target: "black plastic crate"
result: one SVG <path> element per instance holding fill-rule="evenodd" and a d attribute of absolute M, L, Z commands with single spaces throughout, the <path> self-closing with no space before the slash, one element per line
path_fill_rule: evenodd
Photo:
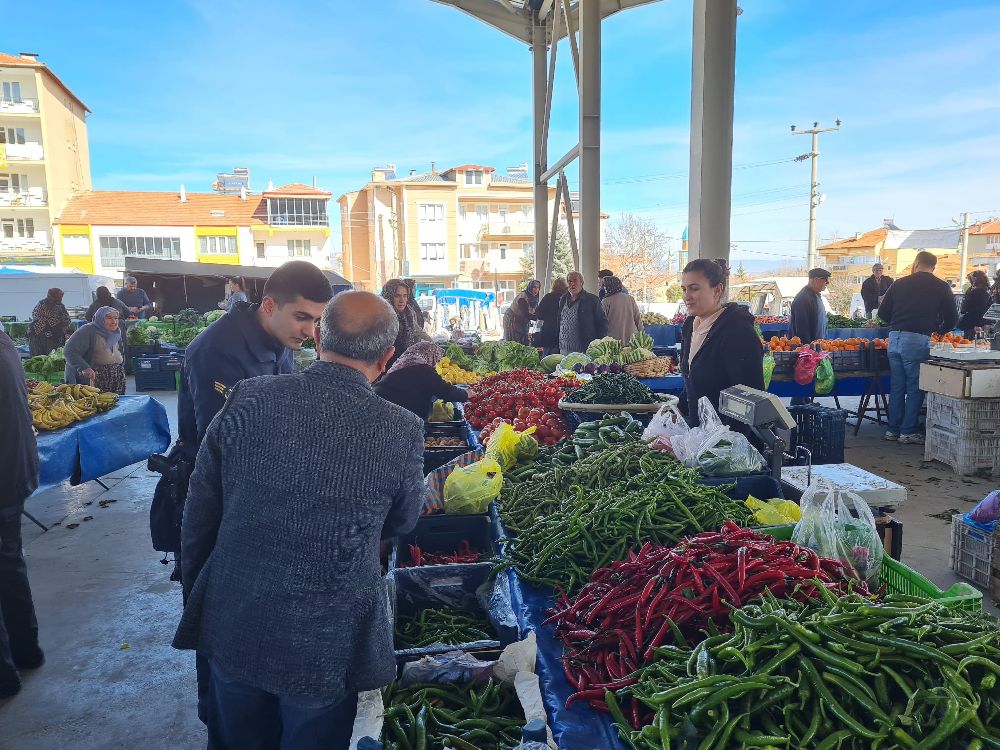
<path fill-rule="evenodd" d="M 464 514 L 460 515 L 438 515 L 421 517 L 413 531 L 399 538 L 395 546 L 392 569 L 401 569 L 408 568 L 411 562 L 410 545 L 418 546 L 423 552 L 440 553 L 451 553 L 456 552 L 462 540 L 468 541 L 471 547 L 481 552 L 480 562 L 465 564 L 420 567 L 439 567 L 450 570 L 471 565 L 486 565 L 492 567 L 490 563 L 484 561 L 495 555 L 489 516 L 485 514 L 475 515 Z"/>
<path fill-rule="evenodd" d="M 863 348 L 855 351 L 838 351 L 828 352 L 829 356 L 834 372 L 853 372 L 862 371 L 868 369 L 869 356 L 867 348 Z"/>
<path fill-rule="evenodd" d="M 794 446 L 803 446 L 811 452 L 813 464 L 844 463 L 844 445 L 848 412 L 844 410 L 824 407 L 816 404 L 806 404 L 787 407 L 789 412 L 796 422 L 796 427 L 793 439 Z"/>
<path fill-rule="evenodd" d="M 178 371 L 182 369 L 184 360 L 183 355 L 173 354 L 161 355 L 160 364 L 161 370 L 170 371 Z"/>
<path fill-rule="evenodd" d="M 776 351 L 771 353 L 775 363 L 773 374 L 793 374 L 795 366 L 798 359 L 799 353 L 797 352 Z"/>
<path fill-rule="evenodd" d="M 869 355 L 869 360 L 868 369 L 884 373 L 889 373 L 889 366 L 888 351 L 885 349 L 878 349 L 873 346 L 868 349 Z"/>
<path fill-rule="evenodd" d="M 153 373 L 159 373 L 161 370 L 161 361 L 159 356 L 138 356 L 132 358 L 132 370 L 137 374 L 142 373 L 146 374 Z"/>
<path fill-rule="evenodd" d="M 449 425 L 434 423 L 425 423 L 425 440 L 429 438 L 454 438 L 462 441 L 462 446 L 454 446 L 435 448 L 425 446 L 424 453 L 424 471 L 425 475 L 472 449 L 469 443 L 469 436 L 466 425 L 462 422 L 454 425 Z"/>
<path fill-rule="evenodd" d="M 177 384 L 176 371 L 163 371 L 158 369 L 154 371 L 140 370 L 135 370 L 135 387 L 136 391 L 172 391 L 177 389 Z"/>
<path fill-rule="evenodd" d="M 730 485 L 735 482 L 735 486 L 727 490 L 726 494 L 732 499 L 741 502 L 752 496 L 759 500 L 768 500 L 774 498 L 784 498 L 780 482 L 769 474 L 760 473 L 731 477 L 704 477 L 698 480 L 699 484 L 710 486 Z"/>
<path fill-rule="evenodd" d="M 456 428 L 461 427 L 464 431 L 465 426 L 464 411 L 460 403 L 451 402 L 455 410 L 453 420 L 439 421 L 426 421 L 426 425 L 430 427 L 447 427 Z"/>

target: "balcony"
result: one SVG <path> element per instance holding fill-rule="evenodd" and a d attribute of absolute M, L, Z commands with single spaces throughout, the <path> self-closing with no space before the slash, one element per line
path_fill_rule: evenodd
<path fill-rule="evenodd" d="M 13 264 L 54 264 L 54 253 L 52 249 L 44 239 L 34 238 L 0 238 L 0 263 Z"/>
<path fill-rule="evenodd" d="M 844 272 L 848 270 L 848 266 L 845 264 L 836 264 L 828 266 L 828 270 L 832 272 Z"/>
<path fill-rule="evenodd" d="M 20 114 L 33 115 L 38 113 L 39 109 L 38 99 L 23 99 L 16 101 L 0 98 L 0 115 Z"/>
<path fill-rule="evenodd" d="M 22 144 L 16 144 L 10 143 L 2 145 L 6 152 L 7 161 L 41 161 L 43 158 L 43 148 L 41 143 L 33 142 L 29 142 Z"/>
<path fill-rule="evenodd" d="M 47 207 L 47 197 L 43 188 L 32 188 L 24 192 L 0 192 L 0 207 L 25 208 L 42 208 Z"/>
<path fill-rule="evenodd" d="M 517 237 L 528 239 L 534 237 L 534 224 L 531 222 L 505 222 L 499 223 L 491 222 L 482 226 L 481 232 L 481 236 L 486 237 L 510 238 Z"/>

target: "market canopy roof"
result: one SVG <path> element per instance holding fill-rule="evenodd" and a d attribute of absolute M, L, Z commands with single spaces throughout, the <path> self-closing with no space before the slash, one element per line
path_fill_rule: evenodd
<path fill-rule="evenodd" d="M 208 276 L 224 278 L 241 277 L 247 279 L 267 279 L 276 268 L 264 267 L 164 260 L 133 256 L 125 256 L 125 272 L 181 276 Z M 335 272 L 323 270 L 323 274 L 327 277 L 333 287 L 351 288 L 353 284 Z"/>

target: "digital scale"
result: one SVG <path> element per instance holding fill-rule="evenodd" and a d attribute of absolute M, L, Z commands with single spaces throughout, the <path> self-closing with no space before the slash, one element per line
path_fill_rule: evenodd
<path fill-rule="evenodd" d="M 765 452 L 772 476 L 780 481 L 786 451 L 792 444 L 791 431 L 797 426 L 794 419 L 776 395 L 746 386 L 738 385 L 725 389 L 720 393 L 719 406 L 719 414 L 742 424 L 747 425 L 766 447 Z M 800 449 L 808 454 L 805 448 Z M 789 454 L 790 460 L 795 458 Z"/>

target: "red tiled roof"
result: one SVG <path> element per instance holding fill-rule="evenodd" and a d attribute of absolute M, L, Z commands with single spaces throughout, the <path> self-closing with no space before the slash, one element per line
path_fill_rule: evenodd
<path fill-rule="evenodd" d="M 92 112 L 72 91 L 45 63 L 35 60 L 24 58 L 20 56 L 0 52 L 0 67 L 7 66 L 15 66 L 35 68 L 40 69 L 52 77 L 52 79 L 83 107 L 87 113 Z"/>
<path fill-rule="evenodd" d="M 886 239 L 888 233 L 888 229 L 884 227 L 879 229 L 867 232 L 856 238 L 850 238 L 833 242 L 822 246 L 817 249 L 821 251 L 826 250 L 846 249 L 853 248 L 873 247 Z"/>
<path fill-rule="evenodd" d="M 1000 234 L 1000 218 L 994 218 L 978 222 L 970 226 L 969 233 L 972 234 Z"/>
<path fill-rule="evenodd" d="M 479 170 L 488 172 L 492 172 L 497 171 L 493 167 L 469 164 L 453 167 L 445 171 L 454 171 Z"/>
<path fill-rule="evenodd" d="M 257 211 L 264 204 L 260 196 L 249 196 L 245 202 L 239 196 L 213 193 L 187 193 L 185 202 L 181 202 L 177 192 L 105 191 L 92 191 L 72 197 L 54 223 L 66 225 L 181 226 L 248 226 L 266 223 L 266 211 Z M 223 215 L 213 215 L 213 211 Z"/>
<path fill-rule="evenodd" d="M 302 183 L 292 183 L 270 190 L 263 192 L 263 197 L 331 197 L 332 193 L 311 187 Z"/>

